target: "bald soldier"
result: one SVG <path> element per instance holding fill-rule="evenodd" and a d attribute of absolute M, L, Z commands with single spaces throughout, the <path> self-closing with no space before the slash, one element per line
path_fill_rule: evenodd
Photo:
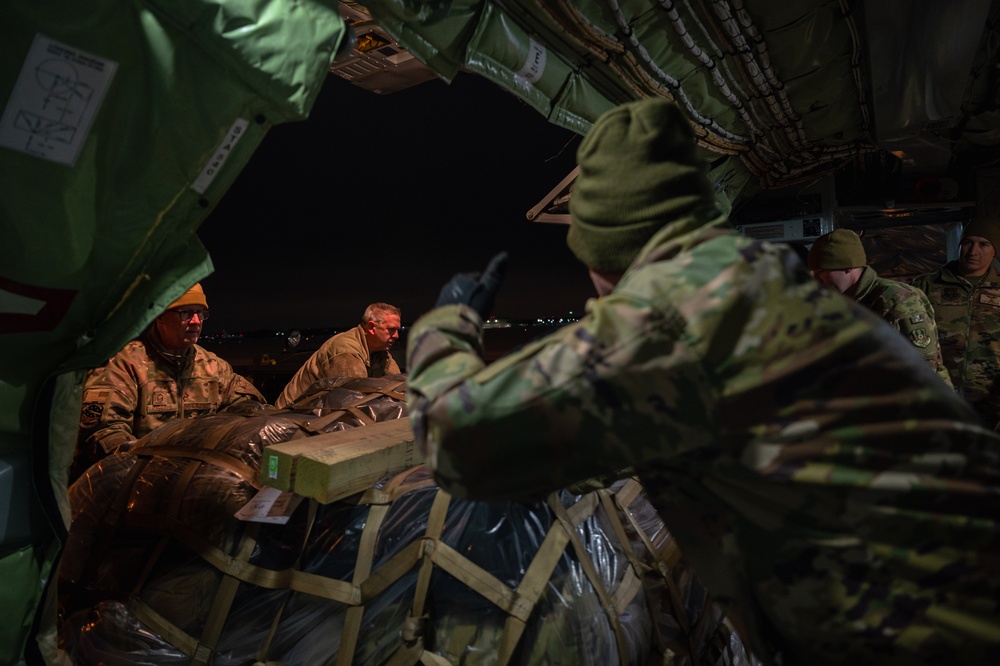
<path fill-rule="evenodd" d="M 867 257 L 860 238 L 855 232 L 847 229 L 837 229 L 816 239 L 809 250 L 807 261 L 813 276 L 824 285 L 841 293 L 869 309 L 902 334 L 918 351 L 947 385 L 953 385 L 943 362 L 933 308 L 926 295 L 916 287 L 878 276 L 877 272 L 867 264 Z"/>
<path fill-rule="evenodd" d="M 684 115 L 671 102 L 658 98 L 621 105 L 600 117 L 577 150 L 580 171 L 570 198 L 569 248 L 587 267 L 601 299 L 588 301 L 586 317 L 486 367 L 482 359 L 482 326 L 502 276 L 502 257 L 477 278 L 459 274 L 441 290 L 437 308 L 418 319 L 408 336 L 409 413 L 416 437 L 443 488 L 459 496 L 484 499 L 532 498 L 590 477 L 634 469 L 691 565 L 761 660 L 768 664 L 990 664 L 1000 649 L 1000 539 L 999 436 L 981 425 L 969 405 L 938 379 L 916 351 L 872 313 L 817 283 L 790 248 L 740 236 L 715 209 L 713 193 Z"/>
<path fill-rule="evenodd" d="M 989 427 L 1000 428 L 1000 275 L 995 264 L 996 250 L 1000 243 L 1000 219 L 980 218 L 965 226 L 961 241 L 959 258 L 932 272 L 915 278 L 913 284 L 925 292 L 933 305 L 940 336 L 944 361 L 956 390 L 969 401 Z"/>

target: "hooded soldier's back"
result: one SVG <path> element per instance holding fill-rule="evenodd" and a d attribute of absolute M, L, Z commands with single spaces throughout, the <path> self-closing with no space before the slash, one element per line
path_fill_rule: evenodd
<path fill-rule="evenodd" d="M 942 384 L 910 345 L 875 315 L 815 282 L 790 248 L 740 237 L 697 196 L 685 204 L 686 190 L 668 182 L 649 202 L 661 229 L 644 234 L 645 244 L 611 295 L 588 302 L 585 318 L 491 365 L 482 363 L 481 318 L 465 305 L 441 307 L 419 319 L 410 334 L 408 359 L 411 420 L 442 485 L 460 496 L 483 498 L 532 497 L 592 476 L 633 468 L 697 573 L 764 660 L 780 650 L 785 663 L 979 663 L 1000 648 L 1000 578 L 996 569 L 1000 547 L 997 436 L 981 427 L 968 405 Z M 608 151 L 622 172 L 643 171 L 643 160 L 677 160 L 686 179 L 692 150 L 647 148 L 657 125 L 676 131 L 683 119 L 673 105 L 659 100 L 624 105 L 602 117 L 580 147 L 581 175 L 571 201 L 575 223 L 600 224 L 617 210 L 643 217 L 643 191 L 598 181 L 600 169 L 587 169 L 598 150 Z M 607 268 L 575 246 L 573 251 L 593 268 Z M 624 224 L 624 233 L 642 236 L 634 224 Z"/>

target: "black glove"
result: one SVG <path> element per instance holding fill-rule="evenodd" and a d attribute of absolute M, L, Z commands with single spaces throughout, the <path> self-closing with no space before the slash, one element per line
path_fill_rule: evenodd
<path fill-rule="evenodd" d="M 477 311 L 484 320 L 488 317 L 492 310 L 497 292 L 505 274 L 508 257 L 507 252 L 501 252 L 493 257 L 483 274 L 473 273 L 465 273 L 457 274 L 448 281 L 442 288 L 435 307 L 452 304 L 465 304 Z"/>

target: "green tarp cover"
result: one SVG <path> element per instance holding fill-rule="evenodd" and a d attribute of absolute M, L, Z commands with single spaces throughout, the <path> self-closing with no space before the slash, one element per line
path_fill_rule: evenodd
<path fill-rule="evenodd" d="M 305 119 L 347 30 L 333 2 L 305 0 L 163 0 L 54 2 L 43 0 L 7 0 L 0 7 L 0 226 L 0 487 L 11 494 L 0 499 L 0 600 L 5 610 L 0 630 L 0 663 L 14 663 L 23 656 L 32 621 L 58 544 L 37 506 L 39 496 L 65 496 L 60 466 L 53 463 L 53 490 L 31 485 L 28 470 L 50 459 L 64 462 L 72 448 L 78 414 L 80 370 L 101 363 L 142 330 L 173 299 L 212 270 L 211 258 L 194 234 L 274 123 Z M 56 412 L 48 410 L 53 390 Z"/>
<path fill-rule="evenodd" d="M 835 1 L 716 3 L 710 5 L 639 0 L 459 0 L 448 3 L 426 3 L 413 0 L 370 0 L 366 5 L 379 24 L 446 80 L 463 68 L 483 75 L 527 102 L 552 122 L 583 134 L 602 112 L 628 100 L 657 95 L 675 100 L 694 125 L 723 209 L 760 188 L 811 182 L 855 154 L 874 149 L 861 81 L 861 39 L 858 32 L 859 17 Z"/>

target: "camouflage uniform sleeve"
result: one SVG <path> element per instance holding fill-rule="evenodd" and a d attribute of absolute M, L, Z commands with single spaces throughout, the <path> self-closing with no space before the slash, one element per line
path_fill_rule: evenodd
<path fill-rule="evenodd" d="M 330 354 L 326 350 L 322 349 L 311 355 L 286 386 L 281 395 L 275 402 L 275 406 L 282 408 L 289 406 L 305 393 L 315 383 L 321 379 L 328 377 L 342 376 L 351 377 L 368 377 L 368 369 L 362 357 L 358 354 L 353 352 Z"/>
<path fill-rule="evenodd" d="M 234 406 L 252 402 L 263 404 L 268 404 L 263 396 L 249 380 L 234 371 L 227 363 L 227 370 L 228 380 L 221 385 L 224 386 L 223 399 L 219 409 L 224 410 Z"/>
<path fill-rule="evenodd" d="M 618 293 L 588 303 L 589 316 L 486 367 L 482 359 L 482 323 L 477 313 L 464 306 L 447 306 L 432 311 L 416 322 L 408 342 L 408 385 L 410 414 L 417 440 L 442 486 L 458 496 L 488 499 L 530 497 L 614 470 L 625 470 L 652 456 L 661 456 L 705 441 L 705 428 L 711 428 L 705 391 L 709 384 L 697 359 L 679 339 L 684 324 L 679 314 L 655 310 Z"/>
<path fill-rule="evenodd" d="M 134 441 L 133 424 L 139 398 L 137 378 L 129 366 L 113 357 L 105 367 L 93 370 L 89 373 L 84 385 L 79 438 L 82 447 L 89 451 L 95 462 L 120 446 Z"/>
<path fill-rule="evenodd" d="M 907 299 L 903 305 L 901 317 L 895 322 L 900 333 L 911 342 L 928 362 L 937 374 L 949 387 L 954 388 L 944 363 L 939 341 L 933 308 L 923 292 L 919 291 L 914 298 Z"/>

